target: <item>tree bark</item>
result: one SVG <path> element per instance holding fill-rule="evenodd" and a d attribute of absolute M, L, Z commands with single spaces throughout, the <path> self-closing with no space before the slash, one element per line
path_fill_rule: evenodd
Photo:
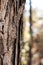
<path fill-rule="evenodd" d="M 17 32 L 17 27 L 19 23 L 19 20 L 20 20 L 21 14 L 23 13 L 23 7 L 24 5 L 23 5 L 19 8 L 19 10 L 18 10 L 18 14 L 16 14 L 15 10 L 16 11 L 15 5 L 16 4 L 14 0 L 2 0 L 0 1 L 0 23 L 1 23 L 1 27 L 0 27 L 0 39 L 2 39 L 2 42 L 0 41 L 0 43 L 1 45 L 0 45 L 0 65 L 14 65 L 13 63 L 14 60 L 13 60 L 14 58 L 13 57 L 14 57 L 14 54 L 15 52 L 14 52 L 14 48 L 15 46 L 14 46 L 16 43 L 15 40 L 17 40 L 17 35 L 16 32 Z M 4 32 L 2 33 L 2 32 Z M 4 30 L 4 31 L 3 31 Z M 2 46 L 2 47 L 1 46 Z M 16 51 L 17 52 L 17 51 Z M 15 65 L 16 65 L 16 64 Z"/>

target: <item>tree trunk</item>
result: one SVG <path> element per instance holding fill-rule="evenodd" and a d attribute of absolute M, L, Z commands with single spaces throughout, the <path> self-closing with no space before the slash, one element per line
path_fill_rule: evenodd
<path fill-rule="evenodd" d="M 20 20 L 21 15 L 23 13 L 23 7 L 24 5 L 21 5 L 21 7 L 19 8 L 19 11 L 17 11 L 17 13 L 16 13 L 16 8 L 17 6 L 16 6 L 16 0 L 14 1 L 14 0 L 0 0 L 0 23 L 1 25 L 0 25 L 0 65 L 16 65 L 16 64 L 14 64 L 15 61 L 14 60 L 17 57 L 13 58 L 14 57 L 14 53 L 16 52 L 14 50 L 15 50 L 15 48 L 14 49 L 15 45 L 18 45 L 16 44 L 16 40 L 17 40 L 17 33 L 18 31 L 17 31 L 17 27 L 19 23 L 19 20 Z M 18 3 L 18 5 L 20 4 Z M 18 8 L 17 9 L 18 10 Z M 18 1 L 19 2 L 19 1 Z M 16 24 L 17 23 L 17 24 Z M 17 42 L 18 43 L 18 42 Z M 17 50 L 18 50 L 18 49 Z M 16 51 L 17 52 L 17 51 Z M 16 61 L 17 61 L 17 60 Z M 14 61 L 14 62 L 13 62 Z"/>

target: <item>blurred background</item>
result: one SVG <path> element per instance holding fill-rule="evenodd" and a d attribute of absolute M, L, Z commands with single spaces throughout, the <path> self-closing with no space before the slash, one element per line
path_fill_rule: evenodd
<path fill-rule="evenodd" d="M 25 4 L 24 12 L 23 12 L 23 42 L 24 42 L 24 46 L 22 50 L 24 51 L 24 55 L 26 56 L 23 58 L 24 59 L 28 58 L 29 61 L 29 58 L 31 58 L 30 60 L 31 60 L 31 63 L 30 64 L 32 64 L 32 65 L 43 65 L 43 0 L 26 0 L 26 3 Z M 24 64 L 29 63 L 25 61 L 25 63 Z M 28 51 L 31 50 L 31 52 Z M 27 55 L 25 55 L 25 54 L 27 54 Z M 31 49 L 30 49 L 31 48 Z M 26 53 L 27 52 L 27 53 Z M 30 55 L 29 55 L 30 54 Z M 23 61 L 23 60 L 22 60 Z"/>

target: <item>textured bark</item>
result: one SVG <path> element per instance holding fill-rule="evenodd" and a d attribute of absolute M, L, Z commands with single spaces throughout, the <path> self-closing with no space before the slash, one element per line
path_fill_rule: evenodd
<path fill-rule="evenodd" d="M 30 31 L 30 28 L 29 27 L 27 28 L 27 26 L 25 26 L 26 23 L 28 23 L 29 19 L 28 19 L 29 18 L 24 15 L 23 13 L 25 13 L 25 11 L 24 11 L 24 0 L 0 0 L 0 65 L 28 65 L 29 64 L 28 62 L 29 62 L 30 58 L 29 56 L 30 56 L 30 46 L 29 45 L 30 43 L 29 42 L 30 42 L 30 33 L 28 33 Z M 19 21 L 20 21 L 20 18 L 21 18 L 22 14 L 23 14 L 23 31 L 22 32 L 23 32 L 23 40 L 21 41 L 21 39 L 18 39 L 20 35 L 19 34 L 20 32 L 19 32 L 19 24 L 20 22 Z M 19 43 L 18 40 L 19 40 L 21 45 L 20 45 L 20 48 L 18 48 L 19 47 L 19 44 L 18 44 Z M 19 57 L 18 57 L 19 53 L 18 52 L 21 52 Z M 36 55 L 38 55 L 39 56 L 39 53 L 36 53 Z M 33 60 L 34 54 L 34 53 L 32 58 Z M 21 44 L 22 42 L 23 41 L 23 44 Z M 20 63 L 18 62 L 20 60 Z M 26 29 L 28 29 L 27 31 Z M 37 48 L 36 49 L 37 50 Z M 33 51 L 33 49 L 32 50 Z M 22 58 L 20 59 L 20 58 Z M 20 63 L 22 63 L 20 64 Z M 27 19 L 26 19 L 27 18 Z M 27 19 L 28 19 L 28 20 Z M 21 28 L 21 27 L 20 27 Z M 32 64 L 33 65 L 33 64 Z M 37 64 L 36 64 L 37 65 Z"/>
<path fill-rule="evenodd" d="M 16 0 L 15 1 L 13 0 L 1 0 L 0 3 L 0 24 L 1 22 L 0 31 L 0 39 L 4 40 L 1 42 L 0 40 L 0 65 L 13 65 L 12 60 L 14 61 L 13 58 L 14 53 L 13 50 L 14 52 L 14 48 L 15 42 L 14 44 L 15 40 L 16 38 L 17 40 L 17 35 L 16 31 L 17 33 L 17 28 L 21 15 L 23 12 L 23 6 L 25 5 L 22 5 L 19 9 L 17 14 L 16 11 Z M 17 6 L 17 8 L 18 8 L 18 7 Z M 17 43 L 16 42 L 16 44 L 17 44 Z M 16 50 L 16 52 L 17 52 L 17 51 Z M 17 60 L 16 59 L 16 61 L 17 61 Z M 15 63 L 15 65 L 16 65 L 16 64 Z"/>

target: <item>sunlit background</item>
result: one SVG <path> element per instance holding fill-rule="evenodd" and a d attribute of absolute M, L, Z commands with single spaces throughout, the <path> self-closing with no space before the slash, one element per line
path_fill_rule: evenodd
<path fill-rule="evenodd" d="M 23 13 L 23 22 L 24 22 L 23 27 L 24 29 L 23 29 L 23 42 L 24 42 L 24 47 L 22 49 L 23 52 L 22 52 L 22 56 L 23 58 L 22 58 L 22 62 L 24 58 L 24 62 L 23 65 L 27 65 L 29 59 L 29 53 L 27 54 L 26 52 L 28 51 L 29 52 L 30 49 L 29 44 L 31 38 L 31 34 L 30 34 L 30 15 L 31 15 L 32 19 L 31 22 L 32 22 L 32 36 L 34 41 L 33 41 L 32 53 L 33 53 L 33 57 L 32 57 L 32 65 L 38 65 L 38 63 L 40 63 L 41 61 L 39 62 L 40 59 L 40 54 L 43 59 L 43 0 L 31 0 L 31 11 L 32 11 L 32 14 L 30 14 L 30 0 L 26 0 L 26 3 L 25 3 L 24 13 Z M 38 52 L 36 52 L 38 50 Z M 27 57 L 27 60 L 26 60 Z M 34 61 L 36 61 L 34 62 Z M 32 42 L 31 42 L 32 43 Z M 38 49 L 39 49 L 39 50 Z M 36 52 L 36 53 L 35 52 Z M 35 53 L 35 54 L 34 54 Z M 43 61 L 43 60 L 42 60 Z"/>

